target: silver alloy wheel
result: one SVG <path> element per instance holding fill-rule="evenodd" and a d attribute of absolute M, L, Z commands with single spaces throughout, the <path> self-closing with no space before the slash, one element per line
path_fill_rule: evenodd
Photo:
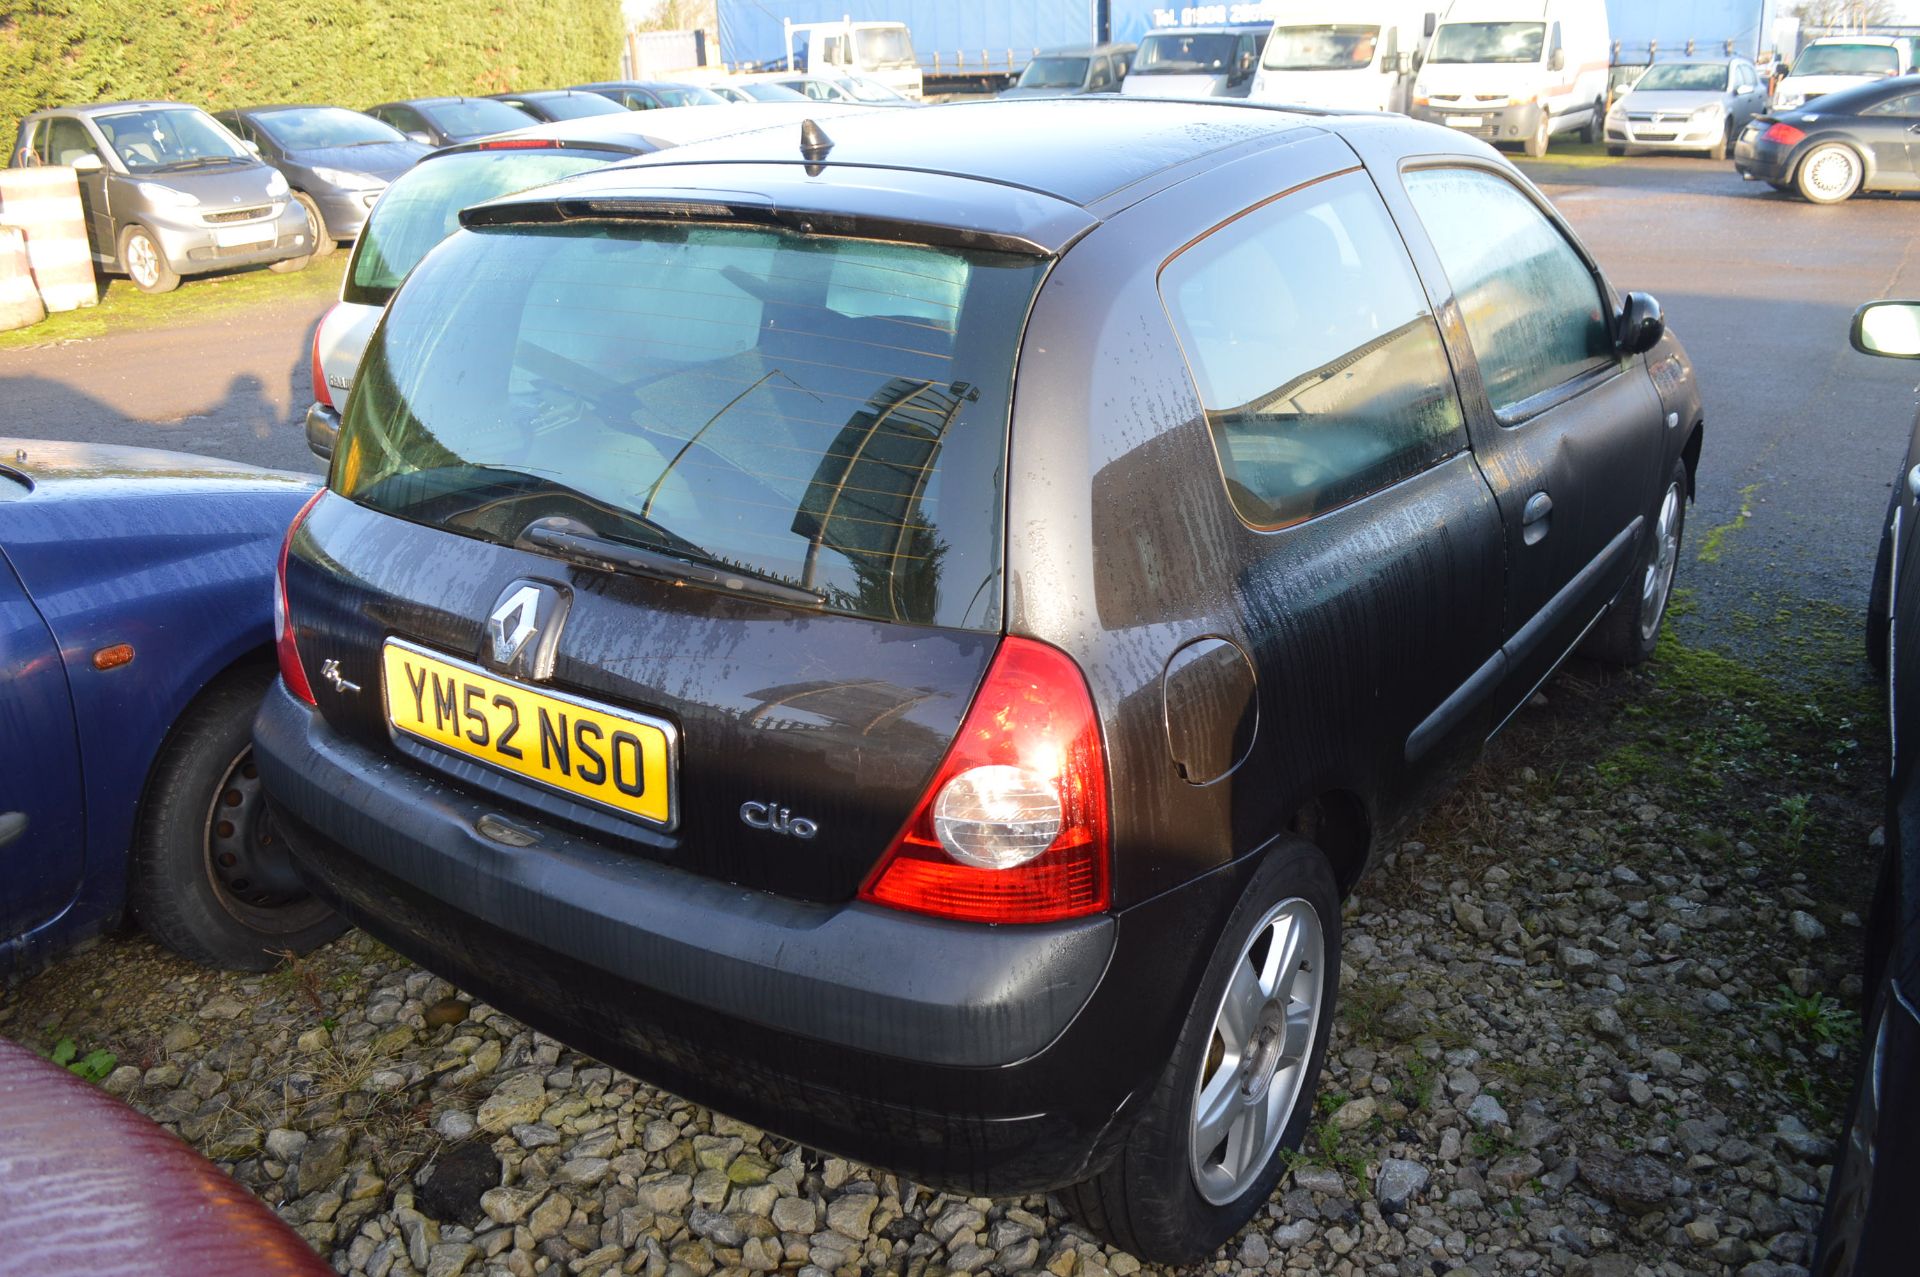
<path fill-rule="evenodd" d="M 129 275 L 143 288 L 150 288 L 159 280 L 160 268 L 157 250 L 151 238 L 145 232 L 136 230 L 128 239 L 126 255 Z"/>
<path fill-rule="evenodd" d="M 1826 201 L 1840 201 L 1851 195 L 1860 182 L 1860 164 L 1853 151 L 1844 145 L 1832 145 L 1821 149 L 1804 162 L 1803 184 L 1814 198 Z"/>
<path fill-rule="evenodd" d="M 1222 1206 L 1242 1195 L 1268 1164 L 1310 1079 L 1306 1073 L 1324 1000 L 1324 932 L 1311 903 L 1296 897 L 1275 904 L 1254 928 L 1239 955 L 1218 1010 L 1197 1085 L 1190 1124 L 1190 1168 L 1197 1189 L 1208 1202 Z"/>
<path fill-rule="evenodd" d="M 1655 556 L 1645 569 L 1640 610 L 1642 640 L 1652 640 L 1659 629 L 1669 597 L 1678 559 L 1681 503 L 1683 497 L 1678 483 L 1670 485 L 1662 502 L 1655 531 Z"/>

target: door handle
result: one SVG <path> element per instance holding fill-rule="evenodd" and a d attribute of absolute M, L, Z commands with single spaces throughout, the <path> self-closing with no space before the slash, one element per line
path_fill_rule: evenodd
<path fill-rule="evenodd" d="M 1544 491 L 1531 494 L 1524 506 L 1522 536 L 1524 544 L 1531 546 L 1544 539 L 1550 529 L 1550 516 L 1553 504 L 1549 495 Z"/>
<path fill-rule="evenodd" d="M 6 846 L 23 834 L 28 826 L 28 817 L 21 811 L 0 813 L 0 846 Z"/>

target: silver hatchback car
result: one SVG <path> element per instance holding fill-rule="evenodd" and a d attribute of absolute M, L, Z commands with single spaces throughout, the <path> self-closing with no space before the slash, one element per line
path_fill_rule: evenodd
<path fill-rule="evenodd" d="M 291 199 L 288 182 L 203 110 L 188 104 L 152 101 L 54 108 L 28 114 L 20 123 L 11 161 L 14 166 L 65 165 L 75 169 L 95 267 L 128 275 L 143 292 L 164 293 L 178 286 L 181 276 L 263 263 L 281 271 L 304 268 L 314 248 L 306 211 Z"/>
<path fill-rule="evenodd" d="M 1657 63 L 1647 68 L 1608 110 L 1603 134 L 1609 155 L 1623 156 L 1628 148 L 1703 153 L 1716 160 L 1724 160 L 1747 123 L 1767 108 L 1767 94 L 1756 66 L 1744 58 L 1732 56 Z"/>

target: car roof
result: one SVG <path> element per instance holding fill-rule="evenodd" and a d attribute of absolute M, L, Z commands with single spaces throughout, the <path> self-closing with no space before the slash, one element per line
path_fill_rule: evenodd
<path fill-rule="evenodd" d="M 835 164 L 930 172 L 1024 188 L 1084 207 L 1111 193 L 1204 154 L 1314 125 L 1309 115 L 1243 105 L 1106 96 L 1076 99 L 1002 100 L 928 106 L 912 112 L 868 110 L 842 118 L 826 129 L 833 143 L 830 160 Z M 798 135 L 760 132 L 710 144 L 701 153 L 744 162 L 798 162 Z M 1020 137 L 1021 147 L 1006 146 L 1007 137 Z"/>
<path fill-rule="evenodd" d="M 497 135 L 502 138 L 537 139 L 590 145 L 599 142 L 658 150 L 786 124 L 798 125 L 803 118 L 826 120 L 868 112 L 871 108 L 844 104 L 757 102 L 753 103 L 701 104 L 545 123 Z M 476 146 L 471 143 L 458 149 L 469 150 Z"/>
<path fill-rule="evenodd" d="M 1073 45 L 1039 50 L 1033 58 L 1063 56 L 1091 56 L 1135 49 L 1136 45 L 1126 42 L 1107 42 L 1109 43 Z"/>
<path fill-rule="evenodd" d="M 397 100 L 381 103 L 366 109 L 371 110 L 386 106 L 409 106 L 413 107 L 439 105 L 468 101 L 484 101 L 493 99 L 479 96 L 446 95 Z"/>
<path fill-rule="evenodd" d="M 205 109 L 196 104 L 169 100 L 126 100 L 120 101 L 55 107 L 32 113 L 36 115 L 51 114 L 61 114 L 84 117 L 90 117 L 140 109 L 173 108 Z"/>
<path fill-rule="evenodd" d="M 631 88 L 644 89 L 668 87 L 705 87 L 692 82 L 671 80 L 624 80 L 618 81 L 593 82 L 570 86 L 574 89 L 586 91 L 615 88 Z"/>
<path fill-rule="evenodd" d="M 461 215 L 466 226 L 550 223 L 581 218 L 670 218 L 840 228 L 842 233 L 1045 256 L 1060 252 L 1100 222 L 1138 201 L 1227 160 L 1362 125 L 1417 131 L 1419 149 L 1484 154 L 1486 147 L 1439 127 L 1371 114 L 1338 115 L 1257 105 L 1097 96 L 934 105 L 914 111 L 863 110 L 819 125 L 830 145 L 826 154 L 802 155 L 802 127 L 766 128 L 651 154 L 477 206 Z M 1321 176 L 1322 168 L 1311 166 L 1297 180 Z M 1023 139 L 1018 149 L 1004 145 L 1010 135 Z"/>

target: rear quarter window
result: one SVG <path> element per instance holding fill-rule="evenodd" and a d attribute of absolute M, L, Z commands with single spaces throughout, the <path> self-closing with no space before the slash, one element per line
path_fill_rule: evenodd
<path fill-rule="evenodd" d="M 1357 172 L 1329 179 L 1262 206 L 1220 228 L 1173 259 L 1161 272 L 1161 294 L 1195 379 L 1229 495 L 1240 517 L 1256 527 L 1271 528 L 1299 522 L 1410 477 L 1465 448 L 1464 419 L 1437 327 L 1396 227 L 1367 178 Z"/>

